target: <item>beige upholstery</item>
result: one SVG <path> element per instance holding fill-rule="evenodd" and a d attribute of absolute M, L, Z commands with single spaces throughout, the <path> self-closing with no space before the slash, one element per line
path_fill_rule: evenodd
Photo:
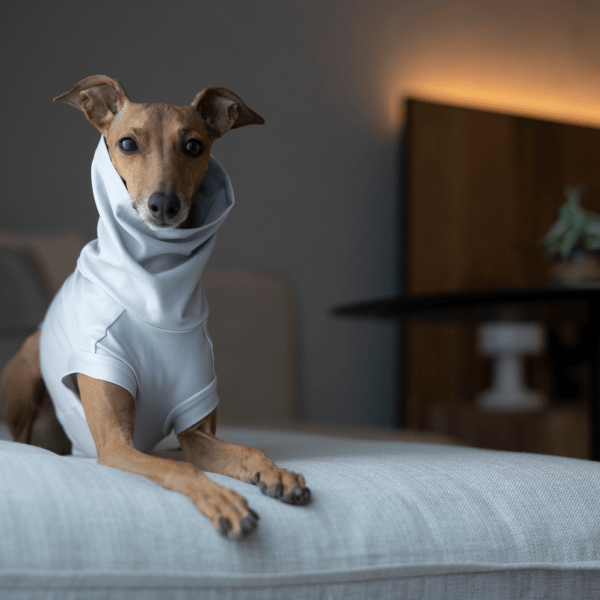
<path fill-rule="evenodd" d="M 206 268 L 203 277 L 209 308 L 208 329 L 213 341 L 220 402 L 218 410 L 219 423 L 268 425 L 288 422 L 297 418 L 298 394 L 295 317 L 291 289 L 286 279 L 276 274 L 239 269 L 214 269 Z"/>
<path fill-rule="evenodd" d="M 0 231 L 0 246 L 19 252 L 26 257 L 30 266 L 39 278 L 48 296 L 52 297 L 60 287 L 66 278 L 74 269 L 80 252 L 84 244 L 81 236 L 75 233 L 58 235 L 42 234 L 13 234 Z"/>

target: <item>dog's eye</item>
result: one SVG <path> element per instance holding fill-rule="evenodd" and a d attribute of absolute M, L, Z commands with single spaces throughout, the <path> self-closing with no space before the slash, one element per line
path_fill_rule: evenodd
<path fill-rule="evenodd" d="M 190 139 L 185 143 L 184 148 L 185 153 L 191 156 L 200 156 L 204 149 L 204 145 L 200 140 L 194 139 Z"/>
<path fill-rule="evenodd" d="M 138 147 L 134 139 L 129 137 L 120 139 L 118 143 L 121 150 L 127 153 L 131 153 L 137 151 Z"/>

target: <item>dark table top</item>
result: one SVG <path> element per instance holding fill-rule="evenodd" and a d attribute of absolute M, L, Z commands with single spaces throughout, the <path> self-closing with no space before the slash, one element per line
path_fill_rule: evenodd
<path fill-rule="evenodd" d="M 496 289 L 416 295 L 402 295 L 380 300 L 367 301 L 334 307 L 332 311 L 333 316 L 387 319 L 404 319 L 411 318 L 445 320 L 464 319 L 527 318 L 534 307 L 538 310 L 545 305 L 558 302 L 574 304 L 584 302 L 593 302 L 600 303 L 600 284 L 592 283 L 569 286 L 559 286 L 531 288 Z"/>

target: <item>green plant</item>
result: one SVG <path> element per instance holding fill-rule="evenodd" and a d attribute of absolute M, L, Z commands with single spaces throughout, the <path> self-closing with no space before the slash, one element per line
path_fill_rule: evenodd
<path fill-rule="evenodd" d="M 584 210 L 580 205 L 580 197 L 586 186 L 582 184 L 576 187 L 567 186 L 564 191 L 568 201 L 560 208 L 558 220 L 542 240 L 542 244 L 554 257 L 559 256 L 564 260 L 568 260 L 578 250 L 595 251 L 600 249 L 600 215 Z"/>

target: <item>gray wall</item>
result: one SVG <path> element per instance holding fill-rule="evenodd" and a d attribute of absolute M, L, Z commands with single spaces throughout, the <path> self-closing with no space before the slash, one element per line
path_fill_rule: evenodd
<path fill-rule="evenodd" d="M 331 305 L 393 294 L 396 290 L 397 251 L 399 102 L 406 92 L 428 97 L 453 96 L 467 102 L 479 97 L 501 108 L 544 106 L 547 112 L 573 109 L 598 118 L 598 8 L 575 0 L 498 1 L 383 0 L 187 1 L 153 2 L 132 0 L 78 1 L 61 2 L 13 2 L 3 9 L 1 24 L 2 193 L 0 229 L 18 232 L 80 231 L 87 240 L 95 236 L 96 217 L 88 171 L 99 135 L 76 109 L 50 101 L 88 75 L 105 74 L 121 80 L 133 101 L 189 104 L 198 90 L 210 85 L 228 86 L 266 119 L 266 125 L 232 131 L 212 148 L 232 179 L 238 203 L 220 232 L 211 265 L 246 267 L 281 272 L 292 281 L 300 327 L 301 389 L 303 415 L 320 422 L 392 424 L 396 416 L 394 326 L 386 323 L 338 320 L 327 315 Z"/>

